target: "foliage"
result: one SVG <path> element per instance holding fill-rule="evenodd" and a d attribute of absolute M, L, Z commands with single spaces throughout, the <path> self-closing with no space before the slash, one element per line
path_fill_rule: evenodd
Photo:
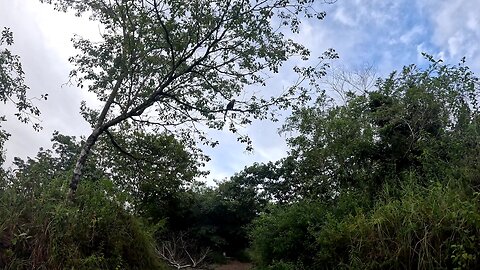
<path fill-rule="evenodd" d="M 158 261 L 158 251 L 155 247 L 157 234 L 166 230 L 165 219 L 170 218 L 174 226 L 181 207 L 175 208 L 175 204 L 185 204 L 181 197 L 198 171 L 196 160 L 186 151 L 181 143 L 174 140 L 172 136 L 160 135 L 155 137 L 138 134 L 123 137 L 115 136 L 116 141 L 127 147 L 131 144 L 142 142 L 143 149 L 131 152 L 140 159 L 134 160 L 115 149 L 111 149 L 113 144 L 99 143 L 92 153 L 97 162 L 88 161 L 84 175 L 90 177 L 87 185 L 80 190 L 74 202 L 70 204 L 64 201 L 65 181 L 70 175 L 81 147 L 81 140 L 55 132 L 52 139 L 53 145 L 52 150 L 41 149 L 35 158 L 29 158 L 25 161 L 18 158 L 14 161 L 16 168 L 11 174 L 2 179 L 0 188 L 5 196 L 15 194 L 22 202 L 27 201 L 26 208 L 12 209 L 21 213 L 35 206 L 32 216 L 9 220 L 10 227 L 22 226 L 26 227 L 35 226 L 46 230 L 44 225 L 40 226 L 36 222 L 50 222 L 49 228 L 56 229 L 55 234 L 39 239 L 40 234 L 31 235 L 32 241 L 57 241 L 41 248 L 51 258 L 53 252 L 45 249 L 55 248 L 55 252 L 63 252 L 61 245 L 70 250 L 58 255 L 58 261 L 40 265 L 48 265 L 49 269 L 59 263 L 63 255 L 75 261 L 65 262 L 75 267 L 87 269 L 96 268 L 109 269 L 116 265 L 121 268 L 146 269 L 135 264 L 149 263 L 152 258 Z M 11 250 L 11 264 L 21 261 L 31 266 L 27 258 L 21 257 L 23 253 L 27 255 L 35 250 Z M 146 245 L 137 251 L 147 253 L 134 255 L 135 259 L 130 258 L 128 247 L 138 245 Z M 141 225 L 133 213 L 140 214 L 151 228 Z M 58 220 L 65 220 L 62 224 L 54 223 Z M 117 153 L 108 156 L 103 153 Z M 137 241 L 135 245 L 127 241 Z M 7 197 L 5 203 L 13 198 Z M 2 219 L 8 217 L 7 211 Z M 57 268 L 68 267 L 63 264 Z M 87 203 L 92 205 L 85 209 Z M 91 232 L 93 225 L 96 231 Z"/>
<path fill-rule="evenodd" d="M 5 104 L 10 103 L 14 105 L 17 112 L 13 114 L 23 123 L 31 123 L 34 129 L 38 131 L 41 127 L 36 119 L 40 114 L 40 110 L 33 104 L 32 99 L 27 96 L 27 91 L 29 88 L 25 83 L 25 76 L 19 56 L 14 54 L 7 48 L 14 44 L 13 34 L 8 27 L 4 27 L 0 34 L 0 102 Z M 3 166 L 5 161 L 4 152 L 5 154 L 4 144 L 11 135 L 6 130 L 2 129 L 2 123 L 7 120 L 6 115 L 0 115 L 0 180 L 7 176 Z M 40 98 L 46 100 L 49 94 L 44 94 Z M 0 183 L 0 189 L 2 186 Z"/>
<path fill-rule="evenodd" d="M 46 149 L 40 148 L 35 158 L 28 157 L 25 161 L 17 157 L 14 158 L 15 172 L 15 181 L 22 184 L 16 186 L 26 188 L 23 192 L 27 193 L 34 192 L 40 192 L 41 190 L 34 187 L 35 183 L 40 184 L 47 180 L 57 178 L 66 174 L 71 174 L 71 171 L 74 167 L 76 156 L 80 150 L 81 141 L 79 141 L 73 136 L 69 136 L 63 135 L 55 131 L 51 139 L 52 143 L 52 149 Z M 85 175 L 89 177 L 91 181 L 96 181 L 103 177 L 105 174 L 101 167 L 97 167 L 97 165 L 92 161 L 87 164 Z M 43 179 L 40 182 L 36 179 Z M 11 183 L 12 187 L 15 184 Z"/>
<path fill-rule="evenodd" d="M 300 75 L 298 82 L 281 93 L 267 93 L 261 94 L 247 91 L 247 86 L 265 86 L 267 80 L 273 73 L 277 73 L 282 64 L 292 57 L 297 55 L 303 62 L 310 58 L 310 51 L 302 45 L 285 36 L 284 32 L 289 30 L 298 33 L 302 17 L 323 19 L 325 13 L 316 11 L 312 1 L 271 0 L 254 2 L 241 0 L 221 1 L 202 0 L 194 1 L 141 0 L 122 2 L 99 0 L 41 0 L 42 2 L 53 3 L 57 9 L 65 11 L 73 8 L 79 16 L 87 11 L 91 14 L 91 19 L 99 21 L 104 27 L 101 41 L 95 43 L 79 37 L 74 40 L 74 45 L 81 53 L 69 60 L 77 67 L 71 74 L 81 88 L 85 85 L 105 104 L 99 111 L 88 108 L 82 103 L 82 113 L 94 128 L 83 145 L 76 164 L 70 187 L 70 194 L 74 195 L 82 174 L 83 167 L 92 148 L 101 134 L 110 131 L 119 131 L 126 127 L 148 128 L 153 131 L 168 130 L 183 140 L 199 140 L 212 146 L 218 144 L 206 136 L 204 128 L 198 128 L 199 124 L 216 129 L 221 129 L 225 126 L 226 104 L 241 95 L 243 100 L 236 101 L 229 118 L 239 117 L 234 121 L 230 121 L 229 130 L 238 135 L 238 140 L 247 144 L 247 149 L 251 149 L 251 142 L 248 136 L 237 133 L 238 126 L 251 123 L 252 119 L 265 119 L 270 115 L 275 120 L 275 115 L 271 108 L 282 109 L 306 102 L 310 99 L 309 91 L 317 86 L 315 79 L 324 75 L 327 65 L 323 60 L 337 57 L 333 50 L 329 50 L 321 57 L 318 65 L 311 67 L 295 66 L 294 71 Z M 309 82 L 311 87 L 306 87 L 305 82 Z"/>
<path fill-rule="evenodd" d="M 272 269 L 279 268 L 278 264 L 283 264 L 287 262 L 298 266 L 307 261 L 307 265 L 311 265 L 312 256 L 310 254 L 315 254 L 315 239 L 309 231 L 309 225 L 320 223 L 325 211 L 325 207 L 318 205 L 305 202 L 283 207 L 274 208 L 270 213 L 262 216 L 254 221 L 253 226 L 252 235 L 253 241 L 252 245 L 254 261 L 262 268 L 270 265 Z"/>
<path fill-rule="evenodd" d="M 29 88 L 25 83 L 25 74 L 22 68 L 19 56 L 11 52 L 8 47 L 14 45 L 13 34 L 9 28 L 5 27 L 0 34 L 0 102 L 6 103 L 9 102 L 13 104 L 17 110 L 15 116 L 22 122 L 27 123 L 31 123 L 36 130 L 40 129 L 39 123 L 35 120 L 40 114 L 39 109 L 32 103 L 32 99 L 28 98 L 27 91 Z M 0 129 L 0 144 L 7 137 L 8 137 L 6 132 Z M 6 120 L 5 115 L 0 115 L 0 123 Z M 41 98 L 46 100 L 49 94 L 41 95 Z"/>
<path fill-rule="evenodd" d="M 165 229 L 157 233 L 158 241 L 162 246 L 166 243 L 175 243 L 179 240 L 183 243 L 187 243 L 188 249 L 201 251 L 210 250 L 208 260 L 217 262 L 225 259 L 223 254 L 240 259 L 246 259 L 245 251 L 249 244 L 248 233 L 248 227 L 254 218 L 256 218 L 269 202 L 259 196 L 255 185 L 251 185 L 243 176 L 239 174 L 226 181 L 220 183 L 215 187 L 207 187 L 197 182 L 184 189 L 178 189 L 172 192 L 172 197 L 163 204 L 156 203 L 150 206 L 156 211 L 154 215 L 142 212 L 143 216 L 154 222 L 164 222 Z M 160 193 L 156 200 L 160 201 L 165 197 Z M 181 256 L 180 251 L 177 255 Z M 168 246 L 166 248 L 173 248 Z"/>
<path fill-rule="evenodd" d="M 121 202 L 114 200 L 116 192 L 111 182 L 107 180 L 89 182 L 80 189 L 75 202 L 65 201 L 65 184 L 66 176 L 49 180 L 42 178 L 30 179 L 36 182 L 29 186 L 23 186 L 27 183 L 14 182 L 12 186 L 0 192 L 0 202 L 2 209 L 0 216 L 0 266 L 6 269 L 163 269 L 155 250 L 155 243 L 148 228 L 142 225 L 140 221 L 124 210 Z M 34 196 L 21 192 L 35 185 Z"/>
<path fill-rule="evenodd" d="M 301 196 L 324 199 L 331 198 L 343 190 L 352 188 L 368 191 L 372 196 L 376 196 L 383 185 L 398 186 L 412 170 L 422 175 L 421 179 L 425 185 L 444 180 L 444 174 L 461 174 L 466 170 L 465 166 L 467 161 L 468 170 L 478 171 L 480 167 L 463 156 L 467 155 L 475 160 L 480 147 L 478 143 L 479 131 L 478 80 L 463 62 L 456 66 L 445 65 L 438 61 L 431 60 L 431 65 L 423 70 L 413 65 L 405 67 L 400 73 L 394 72 L 387 78 L 378 80 L 376 89 L 362 93 L 349 92 L 345 103 L 336 105 L 325 99 L 319 99 L 315 105 L 295 111 L 284 127 L 284 131 L 294 131 L 299 134 L 289 140 L 291 151 L 289 161 L 294 163 L 292 175 L 287 181 L 303 181 Z"/>
<path fill-rule="evenodd" d="M 245 85 L 263 85 L 267 78 L 260 71 L 276 72 L 289 57 L 299 54 L 305 60 L 309 58 L 309 49 L 287 38 L 278 28 L 291 27 L 291 31 L 298 32 L 301 16 L 323 18 L 324 13 L 315 11 L 312 1 L 263 1 L 259 2 L 237 1 L 147 1 L 139 0 L 122 3 L 99 0 L 79 1 L 50 0 L 45 2 L 54 3 L 61 10 L 73 9 L 79 12 L 91 11 L 92 19 L 100 21 L 105 27 L 102 42 L 96 43 L 77 37 L 74 44 L 82 53 L 70 59 L 78 68 L 71 74 L 79 80 L 79 86 L 88 81 L 94 82 L 88 88 L 104 101 L 111 97 L 116 101 L 109 105 L 111 114 L 104 122 L 114 121 L 121 116 L 122 120 L 127 118 L 136 123 L 142 122 L 134 116 L 139 116 L 150 106 L 156 106 L 158 123 L 146 121 L 140 124 L 166 127 L 207 120 L 205 124 L 213 128 L 221 128 L 224 124 L 219 122 L 222 118 L 225 106 L 232 98 L 239 95 Z M 236 110 L 245 114 L 240 122 L 246 124 L 250 116 L 265 117 L 267 104 L 271 102 L 282 104 L 287 96 L 286 92 L 282 99 L 265 100 L 258 95 L 242 102 Z M 93 125 L 100 112 L 85 115 Z M 112 95 L 116 81 L 122 81 L 120 88 Z M 272 25 L 271 20 L 280 16 L 279 25 Z M 190 126 L 190 130 L 198 130 Z"/>
<path fill-rule="evenodd" d="M 363 92 L 355 92 L 345 88 L 344 103 L 335 103 L 323 97 L 313 105 L 294 111 L 283 130 L 296 133 L 290 140 L 291 150 L 288 157 L 278 162 L 274 171 L 284 173 L 275 175 L 273 183 L 292 184 L 293 199 L 278 205 L 255 220 L 252 227 L 252 254 L 260 269 L 468 269 L 478 264 L 475 243 L 479 233 L 478 212 L 478 174 L 480 170 L 478 159 L 480 135 L 478 98 L 479 94 L 478 80 L 463 62 L 456 66 L 445 65 L 430 58 L 432 64 L 424 70 L 412 65 L 377 81 L 376 88 Z M 267 186 L 271 183 L 272 175 L 258 173 L 259 183 Z M 291 168 L 282 171 L 277 168 Z"/>
<path fill-rule="evenodd" d="M 249 242 L 248 240 L 247 227 L 263 208 L 265 203 L 255 201 L 255 195 L 254 190 L 249 190 L 238 186 L 234 179 L 219 184 L 215 189 L 206 190 L 198 195 L 198 199 L 192 208 L 195 222 L 193 228 L 193 232 L 200 236 L 204 243 L 209 243 L 213 250 L 221 252 L 225 252 L 228 256 L 238 257 L 242 257 L 242 253 L 248 246 Z"/>
<path fill-rule="evenodd" d="M 174 136 L 165 133 L 153 134 L 136 131 L 131 134 L 124 132 L 114 133 L 109 131 L 106 136 L 102 136 L 94 150 L 93 157 L 97 162 L 97 168 L 101 168 L 117 187 L 129 194 L 131 198 L 131 203 L 136 213 L 157 222 L 168 216 L 175 215 L 175 211 L 180 210 L 174 206 L 180 201 L 179 194 L 186 191 L 196 178 L 207 173 L 200 170 L 207 158 L 192 146 L 187 146 L 186 142 L 177 141 Z"/>
<path fill-rule="evenodd" d="M 390 200 L 380 204 L 369 214 L 361 214 L 324 227 L 318 234 L 317 241 L 331 250 L 337 251 L 329 254 L 325 252 L 319 254 L 318 259 L 324 262 L 333 262 L 337 265 L 347 265 L 354 269 L 471 269 L 474 265 L 478 265 L 478 251 L 475 247 L 480 231 L 480 220 L 478 198 L 465 195 L 461 190 L 441 185 L 435 185 L 428 190 L 415 186 L 404 190 L 405 194 L 398 200 Z"/>
<path fill-rule="evenodd" d="M 211 256 L 216 258 L 216 255 L 225 253 L 227 256 L 240 258 L 245 257 L 243 253 L 248 246 L 249 242 L 248 235 L 248 226 L 254 218 L 258 216 L 259 212 L 263 209 L 264 205 L 257 205 L 252 199 L 253 193 L 242 190 L 237 192 L 235 188 L 236 183 L 227 181 L 214 188 L 208 187 L 198 187 L 177 194 L 178 204 L 169 206 L 171 209 L 166 217 L 166 231 L 159 235 L 161 243 L 163 239 L 170 241 L 172 235 L 182 235 L 192 243 L 196 243 L 198 249 L 208 249 L 212 251 Z"/>
<path fill-rule="evenodd" d="M 379 202 L 370 212 L 364 207 L 355 206 L 355 200 L 349 199 L 335 206 L 328 206 L 306 202 L 280 207 L 254 221 L 252 233 L 253 245 L 252 253 L 259 269 L 454 269 L 469 269 L 478 264 L 479 253 L 476 247 L 480 231 L 480 220 L 478 199 L 459 189 L 438 184 L 428 189 L 415 185 L 403 189 L 403 195 L 397 199 L 386 198 L 384 202 Z"/>
<path fill-rule="evenodd" d="M 238 198 L 242 201 L 241 197 L 246 196 L 255 203 L 254 209 L 258 211 L 268 202 L 272 201 L 279 204 L 283 204 L 296 201 L 302 197 L 304 189 L 304 183 L 302 178 L 297 178 L 293 173 L 297 164 L 289 157 L 276 162 L 260 163 L 255 163 L 231 177 L 229 185 L 234 188 Z"/>
<path fill-rule="evenodd" d="M 278 205 L 269 207 L 267 211 L 258 218 L 253 221 L 250 234 L 252 241 L 251 251 L 252 257 L 259 269 L 322 269 L 323 265 L 328 268 L 328 260 L 319 262 L 317 257 L 317 253 L 322 252 L 326 253 L 331 250 L 325 246 L 318 245 L 317 234 L 330 224 L 334 225 L 345 217 L 351 216 L 370 208 L 371 204 L 364 194 L 356 193 L 343 193 L 337 200 L 335 204 L 329 204 L 318 201 L 311 201 L 305 200 L 287 205 Z M 331 242 L 340 245 L 340 238 L 336 238 L 332 237 Z M 330 259 L 335 262 L 336 257 L 331 255 Z"/>

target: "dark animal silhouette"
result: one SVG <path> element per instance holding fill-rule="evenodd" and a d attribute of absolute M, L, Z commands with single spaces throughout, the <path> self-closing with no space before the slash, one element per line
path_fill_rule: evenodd
<path fill-rule="evenodd" d="M 224 115 L 224 122 L 226 119 L 226 115 L 228 111 L 228 110 L 232 110 L 234 108 L 235 100 L 236 99 L 233 99 L 227 104 L 226 109 Z"/>

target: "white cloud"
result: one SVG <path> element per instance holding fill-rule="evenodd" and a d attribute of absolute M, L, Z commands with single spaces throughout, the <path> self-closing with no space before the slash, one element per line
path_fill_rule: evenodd
<path fill-rule="evenodd" d="M 344 25 L 352 27 L 356 25 L 356 23 L 351 16 L 351 14 L 347 14 L 344 7 L 339 7 L 334 13 L 333 18 L 337 21 Z"/>
<path fill-rule="evenodd" d="M 478 63 L 480 60 L 479 50 L 480 38 L 480 2 L 476 0 L 456 0 L 452 1 L 442 0 L 429 1 L 419 2 L 419 6 L 424 10 L 432 24 L 433 30 L 432 42 L 437 46 L 447 53 L 447 58 L 456 61 L 465 55 L 470 62 Z"/>
<path fill-rule="evenodd" d="M 399 39 L 402 43 L 407 44 L 414 42 L 417 37 L 425 32 L 424 28 L 420 25 L 415 25 L 412 29 L 401 35 Z"/>

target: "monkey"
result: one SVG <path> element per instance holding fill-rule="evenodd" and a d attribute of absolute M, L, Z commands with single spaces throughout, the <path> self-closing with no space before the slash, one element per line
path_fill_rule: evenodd
<path fill-rule="evenodd" d="M 226 109 L 224 115 L 224 122 L 226 119 L 226 115 L 228 111 L 228 110 L 232 110 L 234 106 L 235 102 L 235 99 L 233 99 L 227 104 Z"/>

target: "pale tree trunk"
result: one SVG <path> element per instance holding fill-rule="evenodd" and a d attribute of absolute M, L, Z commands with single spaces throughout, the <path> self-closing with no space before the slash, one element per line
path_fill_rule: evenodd
<path fill-rule="evenodd" d="M 69 198 L 73 198 L 74 197 L 83 172 L 83 169 L 85 165 L 92 148 L 103 131 L 102 129 L 98 128 L 91 133 L 83 145 L 74 168 L 73 175 L 70 184 Z"/>
<path fill-rule="evenodd" d="M 83 146 L 76 162 L 71 181 L 70 180 L 69 198 L 72 199 L 74 198 L 79 183 L 83 173 L 83 169 L 86 163 L 88 157 L 92 149 L 100 135 L 110 126 L 115 124 L 119 121 L 112 121 L 106 124 L 104 123 L 108 112 L 117 95 L 121 85 L 125 77 L 125 73 L 122 73 L 117 80 L 110 95 L 103 108 L 97 120 L 97 124 L 92 132 L 88 137 Z"/>

